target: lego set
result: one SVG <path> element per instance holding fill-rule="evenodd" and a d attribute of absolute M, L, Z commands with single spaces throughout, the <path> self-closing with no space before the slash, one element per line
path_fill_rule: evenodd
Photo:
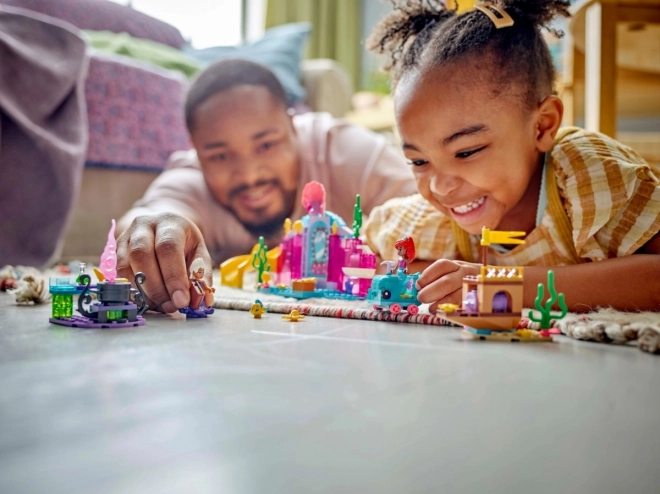
<path fill-rule="evenodd" d="M 92 286 L 90 274 L 85 273 L 85 263 L 80 263 L 80 271 L 76 279 L 66 278 L 49 278 L 49 290 L 52 296 L 52 317 L 48 320 L 55 325 L 84 328 L 119 328 L 145 325 L 145 321 L 142 315 L 147 308 L 146 297 L 141 285 L 147 280 L 143 273 L 137 273 L 134 280 L 136 288 L 132 287 L 129 280 L 117 278 L 117 266 L 116 243 L 114 235 L 116 221 L 112 220 L 112 226 L 108 234 L 108 239 L 100 261 L 100 269 L 94 271 L 100 280 Z M 78 295 L 77 314 L 73 312 L 73 295 Z"/>
<path fill-rule="evenodd" d="M 488 266 L 488 247 L 492 244 L 521 244 L 525 241 L 515 237 L 524 236 L 525 232 L 492 231 L 484 227 L 482 231 L 482 265 L 480 275 L 463 277 L 462 296 L 462 306 L 451 304 L 444 304 L 438 307 L 443 318 L 463 326 L 465 335 L 469 338 L 483 340 L 521 342 L 536 342 L 553 341 L 549 330 L 551 317 L 558 319 L 567 314 L 563 294 L 557 294 L 554 287 L 552 270 L 548 274 L 550 297 L 544 307 L 540 306 L 543 295 L 543 284 L 539 284 L 539 294 L 536 301 L 536 306 L 542 314 L 542 331 L 518 329 L 522 314 L 523 284 L 524 268 L 520 266 Z M 561 308 L 561 315 L 551 316 L 550 313 L 553 303 L 558 300 Z M 530 310 L 530 318 L 535 320 Z"/>
<path fill-rule="evenodd" d="M 329 298 L 349 300 L 366 300 L 377 311 L 388 311 L 395 315 L 405 311 L 411 315 L 419 314 L 419 306 L 417 282 L 420 273 L 408 274 L 408 266 L 415 258 L 415 245 L 412 238 L 404 237 L 394 244 L 400 259 L 381 262 L 386 268 L 386 274 L 376 275 L 376 256 L 358 239 L 363 220 L 359 195 L 356 199 L 352 229 L 348 228 L 343 219 L 325 209 L 325 190 L 319 182 L 309 182 L 303 190 L 302 203 L 309 214 L 294 223 L 287 219 L 284 225 L 285 235 L 279 247 L 269 251 L 262 237 L 249 255 L 228 260 L 221 265 L 222 284 L 242 288 L 244 270 L 252 268 L 258 272 L 257 290 L 261 292 L 300 299 L 313 298 Z M 539 291 L 535 303 L 540 319 L 530 310 L 528 318 L 541 324 L 541 330 L 518 329 L 522 316 L 523 284 L 524 267 L 520 266 L 492 266 L 488 264 L 488 249 L 491 244 L 522 244 L 524 232 L 493 231 L 484 227 L 482 231 L 482 265 L 480 274 L 463 278 L 462 305 L 442 304 L 437 308 L 443 318 L 464 327 L 464 334 L 472 339 L 521 342 L 552 341 L 550 322 L 565 316 L 567 312 L 563 294 L 558 294 L 554 288 L 554 274 L 549 270 L 548 278 L 549 299 L 542 305 L 544 291 L 543 284 L 539 284 Z M 249 312 L 257 319 L 266 311 L 257 299 Z M 295 322 L 305 316 L 292 313 L 282 317 Z M 552 314 L 552 307 L 556 302 L 560 307 L 560 314 Z"/>
<path fill-rule="evenodd" d="M 294 223 L 287 219 L 284 226 L 285 236 L 275 254 L 270 254 L 261 237 L 252 252 L 251 265 L 258 273 L 258 288 L 260 292 L 301 299 L 312 298 L 326 298 L 350 300 L 361 300 L 366 297 L 376 270 L 376 256 L 368 251 L 358 237 L 362 222 L 359 195 L 356 200 L 353 225 L 352 229 L 348 228 L 344 220 L 335 214 L 325 209 L 325 190 L 322 184 L 310 181 L 303 190 L 302 203 L 309 214 Z M 221 265 L 222 285 L 242 287 L 242 279 L 238 282 L 237 277 L 241 277 L 247 267 L 244 256 L 228 260 Z"/>
<path fill-rule="evenodd" d="M 400 257 L 397 263 L 393 261 L 385 261 L 380 264 L 386 266 L 386 274 L 374 277 L 368 295 L 367 301 L 372 305 L 374 310 L 387 310 L 394 314 L 398 314 L 404 310 L 411 315 L 418 315 L 420 303 L 417 297 L 418 293 L 416 283 L 420 273 L 408 274 L 408 264 L 415 259 L 415 246 L 412 238 L 405 237 L 394 244 Z"/>
<path fill-rule="evenodd" d="M 68 277 L 54 277 L 49 279 L 49 292 L 52 297 L 52 310 L 50 322 L 57 325 L 84 328 L 119 328 L 145 325 L 145 319 L 141 316 L 147 309 L 147 299 L 142 287 L 147 277 L 141 272 L 136 273 L 134 279 L 135 289 L 127 278 L 117 278 L 117 259 L 115 233 L 116 220 L 112 220 L 112 225 L 107 238 L 107 242 L 100 260 L 99 268 L 94 270 L 98 282 L 93 285 L 91 276 L 85 272 L 86 264 L 80 262 L 79 273 L 75 279 Z M 213 295 L 215 289 L 208 287 L 204 279 L 205 267 L 203 260 L 199 258 L 193 261 L 190 270 L 190 303 L 188 307 L 178 310 L 189 318 L 201 318 L 213 313 Z M 78 296 L 77 313 L 74 313 L 74 296 Z"/>

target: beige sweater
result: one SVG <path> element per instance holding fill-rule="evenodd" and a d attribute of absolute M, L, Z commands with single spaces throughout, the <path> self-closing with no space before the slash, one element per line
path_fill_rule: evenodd
<path fill-rule="evenodd" d="M 389 146 L 383 136 L 348 124 L 323 113 L 309 113 L 294 117 L 294 122 L 299 139 L 302 159 L 299 194 L 304 184 L 313 180 L 321 182 L 326 188 L 326 209 L 340 215 L 348 223 L 352 222 L 355 196 L 360 193 L 363 212 L 367 215 L 376 206 L 391 198 L 413 194 L 416 190 L 413 175 L 401 153 Z M 248 253 L 257 241 L 232 214 L 216 201 L 207 187 L 194 150 L 173 153 L 165 170 L 153 183 L 143 197 L 135 206 L 152 212 L 169 211 L 196 218 L 204 225 L 205 242 L 215 263 L 233 256 Z M 298 199 L 292 220 L 299 219 L 305 212 Z M 280 240 L 279 235 L 267 240 L 268 245 L 275 246 Z"/>

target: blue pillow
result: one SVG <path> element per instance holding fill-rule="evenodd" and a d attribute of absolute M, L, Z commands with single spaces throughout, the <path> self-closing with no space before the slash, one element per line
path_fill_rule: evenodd
<path fill-rule="evenodd" d="M 301 63 L 305 47 L 312 30 L 311 23 L 294 23 L 275 27 L 266 31 L 264 37 L 255 42 L 237 46 L 214 47 L 203 49 L 195 49 L 189 46 L 183 48 L 184 53 L 192 57 L 205 66 L 223 59 L 245 59 L 262 64 L 270 68 L 280 81 L 283 86 L 290 104 L 305 101 L 306 92 L 301 82 Z"/>

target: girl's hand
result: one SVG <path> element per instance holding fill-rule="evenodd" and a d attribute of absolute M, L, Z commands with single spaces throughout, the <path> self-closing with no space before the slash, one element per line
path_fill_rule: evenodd
<path fill-rule="evenodd" d="M 423 303 L 429 303 L 431 313 L 435 313 L 439 304 L 450 303 L 462 305 L 462 281 L 465 276 L 470 275 L 479 275 L 482 265 L 463 261 L 453 261 L 445 259 L 440 259 L 432 264 L 422 272 L 417 282 L 418 294 L 418 300 Z"/>

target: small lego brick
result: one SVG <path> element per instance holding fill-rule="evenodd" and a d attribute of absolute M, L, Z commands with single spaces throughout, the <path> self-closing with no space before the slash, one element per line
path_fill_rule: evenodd
<path fill-rule="evenodd" d="M 460 307 L 458 304 L 447 303 L 441 304 L 437 308 L 445 313 L 452 313 L 459 309 Z"/>
<path fill-rule="evenodd" d="M 260 300 L 257 299 L 253 304 L 249 312 L 251 314 L 252 314 L 255 319 L 261 319 L 263 314 L 267 313 L 267 311 Z"/>
<path fill-rule="evenodd" d="M 299 311 L 294 309 L 288 314 L 282 316 L 282 319 L 288 320 L 290 322 L 298 322 L 306 318 L 305 317 L 305 316 L 300 314 Z"/>
<path fill-rule="evenodd" d="M 315 290 L 316 286 L 316 278 L 305 278 L 303 279 L 299 279 L 293 280 L 291 286 L 292 286 L 292 290 L 296 291 L 307 292 L 311 292 Z"/>
<path fill-rule="evenodd" d="M 252 259 L 252 266 L 258 273 L 258 284 L 261 284 L 265 281 L 264 276 L 271 268 L 269 263 L 268 254 L 268 247 L 265 245 L 263 236 L 260 236 L 258 240 L 258 248 L 254 253 Z"/>
<path fill-rule="evenodd" d="M 528 314 L 529 319 L 535 322 L 539 322 L 542 330 L 551 330 L 552 320 L 559 320 L 566 316 L 568 311 L 564 299 L 564 293 L 557 293 L 554 284 L 554 272 L 550 269 L 547 273 L 547 288 L 550 295 L 543 306 L 542 303 L 544 292 L 544 286 L 541 282 L 538 285 L 537 297 L 535 299 L 535 307 L 541 314 L 538 319 L 531 309 Z M 556 301 L 560 309 L 560 315 L 552 314 L 552 307 Z"/>
<path fill-rule="evenodd" d="M 352 227 L 353 231 L 354 238 L 359 238 L 363 222 L 363 213 L 361 209 L 361 197 L 358 193 L 356 196 L 356 201 L 354 205 L 354 214 Z"/>

